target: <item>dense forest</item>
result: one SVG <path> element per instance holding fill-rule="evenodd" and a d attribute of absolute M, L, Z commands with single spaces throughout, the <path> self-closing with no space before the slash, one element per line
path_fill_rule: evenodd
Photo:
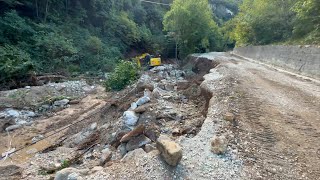
<path fill-rule="evenodd" d="M 150 1 L 140 0 L 0 0 L 0 84 L 16 84 L 31 76 L 48 73 L 75 76 L 82 74 L 102 75 L 113 70 L 119 60 L 129 58 L 144 52 L 159 53 L 165 58 L 174 58 L 176 45 L 178 49 L 178 57 L 183 58 L 192 52 L 225 51 L 235 46 L 275 44 L 320 44 L 320 0 L 314 0 L 196 0 L 154 0 Z"/>
<path fill-rule="evenodd" d="M 118 60 L 123 58 L 132 51 L 150 52 L 151 53 L 158 51 L 170 55 L 168 51 L 175 46 L 165 35 L 163 31 L 162 19 L 169 6 L 161 6 L 154 4 L 146 3 L 142 3 L 138 0 L 51 0 L 0 0 L 0 7 L 1 16 L 0 21 L 0 82 L 8 81 L 21 78 L 30 72 L 37 73 L 58 73 L 66 75 L 75 75 L 81 73 L 90 72 L 99 73 L 111 71 Z M 170 1 L 161 1 L 165 3 L 170 3 Z"/>

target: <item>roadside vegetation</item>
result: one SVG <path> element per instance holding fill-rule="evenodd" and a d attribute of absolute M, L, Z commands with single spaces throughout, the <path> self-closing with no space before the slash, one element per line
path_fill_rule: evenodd
<path fill-rule="evenodd" d="M 225 29 L 229 30 L 227 35 L 230 37 L 236 42 L 237 46 L 253 45 L 280 44 L 320 44 L 320 0 L 273 0 L 269 1 L 261 0 L 243 0 L 243 2 L 240 6 L 240 11 L 238 15 L 230 21 L 225 24 Z"/>

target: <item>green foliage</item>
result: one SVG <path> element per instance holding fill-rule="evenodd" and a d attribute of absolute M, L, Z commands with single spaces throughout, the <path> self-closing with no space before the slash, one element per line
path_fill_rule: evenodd
<path fill-rule="evenodd" d="M 67 168 L 70 166 L 70 161 L 66 160 L 63 160 L 61 163 L 60 171 L 61 170 Z"/>
<path fill-rule="evenodd" d="M 90 36 L 88 40 L 87 41 L 87 47 L 92 54 L 100 54 L 103 49 L 103 43 L 100 38 L 99 38 L 95 36 Z"/>
<path fill-rule="evenodd" d="M 0 40 L 0 44 L 4 44 L 7 43 L 16 45 L 22 41 L 30 42 L 31 38 L 35 32 L 33 28 L 27 23 L 27 21 L 19 16 L 16 11 L 12 11 L 6 12 L 4 16 L 0 19 L 0 35 L 1 33 Z"/>
<path fill-rule="evenodd" d="M 121 90 L 131 83 L 137 79 L 138 75 L 138 68 L 136 64 L 132 62 L 128 61 L 120 61 L 120 62 L 115 68 L 114 72 L 112 72 L 108 78 L 105 83 L 105 86 L 107 91 L 112 90 L 117 91 Z"/>
<path fill-rule="evenodd" d="M 36 57 L 37 55 L 39 60 L 43 59 L 42 61 L 38 62 L 39 64 L 38 69 L 45 71 L 51 72 L 58 71 L 65 68 L 64 65 L 68 64 L 68 62 L 73 61 L 73 56 L 77 53 L 77 49 L 74 46 L 72 40 L 70 40 L 59 34 L 54 32 L 50 32 L 52 33 L 46 33 L 35 36 L 35 41 L 36 41 L 35 45 Z"/>
<path fill-rule="evenodd" d="M 320 44 L 320 1 L 316 0 L 274 0 L 270 1 L 258 0 L 244 0 L 242 5 L 240 7 L 240 13 L 235 18 L 231 20 L 232 28 L 231 33 L 229 32 L 230 37 L 236 41 L 238 46 L 243 46 L 251 44 L 256 45 L 262 45 L 276 43 L 303 44 Z"/>
<path fill-rule="evenodd" d="M 270 1 L 258 0 L 244 0 L 243 4 L 240 7 L 240 12 L 236 18 L 232 21 L 236 24 L 233 32 L 233 36 L 236 41 L 238 46 L 250 44 L 258 45 L 269 44 L 275 42 L 279 42 L 288 40 L 292 35 L 293 25 L 293 21 L 294 13 L 287 7 L 291 7 L 294 3 L 295 0 L 274 0 Z"/>
<path fill-rule="evenodd" d="M 320 42 L 320 1 L 318 0 L 298 0 L 298 2 L 293 6 L 292 10 L 297 13 L 293 34 L 294 32 L 294 38 L 301 39 L 303 39 L 304 43 L 319 44 Z"/>
<path fill-rule="evenodd" d="M 14 46 L 6 45 L 4 46 L 0 46 L 0 83 L 4 83 L 5 82 L 16 79 L 27 78 L 29 74 L 30 71 L 33 70 L 34 65 L 31 61 L 30 55 L 24 51 Z"/>
<path fill-rule="evenodd" d="M 25 63 L 13 68 L 7 64 L 19 64 L 18 61 L 25 61 L 31 63 L 35 74 L 50 73 L 58 73 L 66 75 L 70 75 L 82 73 L 97 74 L 102 74 L 113 70 L 119 59 L 123 59 L 124 56 L 131 51 L 140 52 L 153 52 L 158 51 L 166 47 L 165 35 L 162 31 L 162 18 L 164 13 L 170 7 L 164 7 L 148 3 L 144 3 L 138 0 L 96 0 L 92 1 L 82 0 L 64 1 L 50 0 L 46 1 L 22 0 L 5 0 L 0 2 L 0 12 L 2 16 L 0 18 L 0 41 L 1 51 L 9 51 L 1 54 L 1 58 L 5 58 L 7 62 L 1 62 L 2 68 L 6 70 L 1 72 L 1 82 L 15 80 L 20 81 L 23 76 L 18 75 L 14 69 L 20 69 Z M 11 54 L 17 50 L 16 57 L 6 58 Z M 163 0 L 166 4 L 172 0 Z M 21 70 L 21 74 L 27 73 Z"/>
<path fill-rule="evenodd" d="M 186 57 L 188 54 L 196 52 L 203 52 L 211 50 L 215 50 L 220 49 L 222 43 L 219 42 L 222 38 L 217 25 L 214 21 L 212 17 L 212 12 L 209 7 L 208 0 L 200 0 L 195 3 L 193 0 L 175 0 L 172 5 L 170 11 L 165 14 L 163 25 L 164 23 L 164 30 L 166 31 L 173 32 L 175 38 L 178 43 L 180 48 L 180 52 L 182 57 Z"/>

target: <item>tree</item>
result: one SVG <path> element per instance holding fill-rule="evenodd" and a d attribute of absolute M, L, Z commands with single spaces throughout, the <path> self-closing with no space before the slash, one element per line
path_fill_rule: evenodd
<path fill-rule="evenodd" d="M 320 43 L 320 1 L 318 0 L 298 0 L 298 1 L 293 8 L 293 9 L 297 14 L 295 21 L 294 28 L 294 37 L 299 39 L 300 38 L 305 38 L 305 42 L 315 44 Z"/>
<path fill-rule="evenodd" d="M 240 7 L 240 13 L 232 20 L 235 25 L 233 32 L 233 37 L 237 42 L 237 46 L 241 46 L 249 44 L 258 45 L 271 44 L 269 43 L 282 42 L 288 40 L 292 37 L 293 25 L 293 21 L 295 14 L 290 8 L 293 6 L 296 0 L 273 0 L 269 1 L 261 0 L 244 0 L 243 4 Z"/>
<path fill-rule="evenodd" d="M 209 50 L 215 50 L 219 48 L 220 44 L 215 42 L 221 41 L 221 35 L 219 32 L 217 24 L 214 22 L 212 12 L 210 8 L 207 0 L 199 0 L 196 2 L 193 0 L 175 0 L 171 6 L 171 10 L 166 13 L 163 22 L 165 31 L 173 32 L 175 38 L 179 46 L 180 53 L 182 57 L 184 57 L 191 53 L 199 52 L 203 52 Z"/>

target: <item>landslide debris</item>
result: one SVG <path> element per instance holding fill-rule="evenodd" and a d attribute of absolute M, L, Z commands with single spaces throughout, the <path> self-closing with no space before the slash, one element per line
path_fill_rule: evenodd
<path fill-rule="evenodd" d="M 118 171 L 124 162 L 126 164 L 155 161 L 162 166 L 174 167 L 178 165 L 183 156 L 183 150 L 180 144 L 181 138 L 194 138 L 201 129 L 202 125 L 205 120 L 211 94 L 201 89 L 200 85 L 203 80 L 203 75 L 201 70 L 190 69 L 186 71 L 179 69 L 177 65 L 167 64 L 162 66 L 156 67 L 144 73 L 137 82 L 124 90 L 117 93 L 111 93 L 105 96 L 105 105 L 99 105 L 85 114 L 84 121 L 68 128 L 56 141 L 57 143 L 53 144 L 44 151 L 35 154 L 35 156 L 25 163 L 27 164 L 22 175 L 28 178 L 33 177 L 36 179 L 41 179 L 49 177 L 58 179 L 62 177 L 79 179 L 84 178 L 90 178 L 92 174 L 97 172 L 102 173 L 106 168 Z M 72 100 L 66 98 L 54 101 L 50 106 L 60 105 L 64 108 L 73 107 Z M 52 130 L 56 129 L 55 127 L 61 128 L 73 122 L 77 118 L 72 118 L 69 123 L 67 120 L 57 119 L 55 125 L 47 126 Z M 204 63 L 196 63 L 201 68 L 216 67 L 216 63 L 211 63 L 208 61 Z M 61 167 L 73 167 L 59 172 Z M 95 94 L 94 88 L 89 87 L 91 93 Z M 37 140 L 41 140 L 43 136 L 39 135 Z M 83 100 L 80 100 L 77 104 L 82 104 Z M 96 94 L 96 99 L 100 96 Z M 169 138 L 160 138 L 165 136 Z"/>

